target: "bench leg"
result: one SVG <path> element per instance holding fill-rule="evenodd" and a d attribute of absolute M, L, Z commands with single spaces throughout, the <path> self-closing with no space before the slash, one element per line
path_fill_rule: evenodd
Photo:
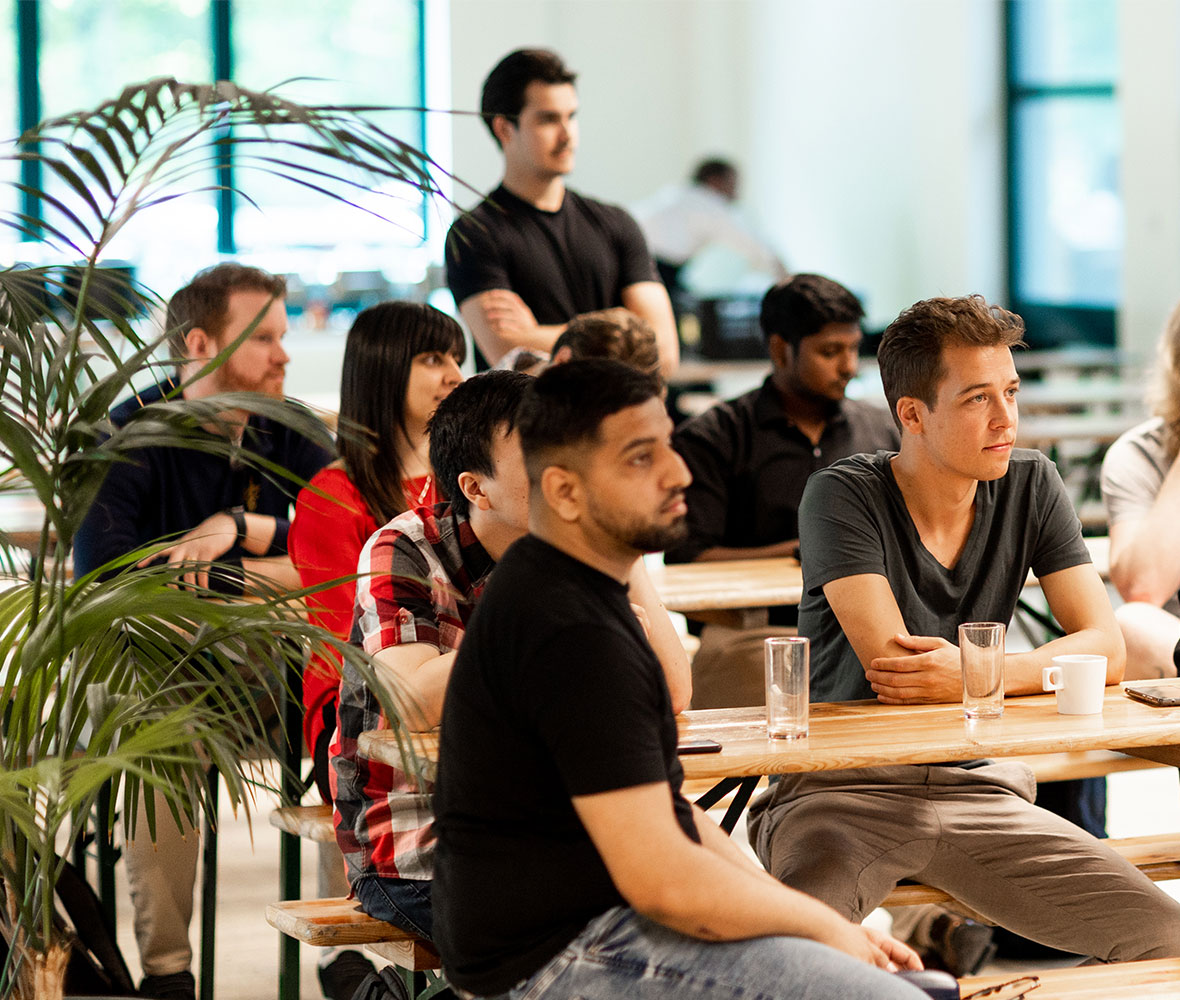
<path fill-rule="evenodd" d="M 215 967 L 215 940 L 217 880 L 217 832 L 216 827 L 219 784 L 220 779 L 217 770 L 213 767 L 210 774 L 210 812 L 203 818 L 204 836 L 202 868 L 201 935 L 199 1000 L 213 1000 Z"/>

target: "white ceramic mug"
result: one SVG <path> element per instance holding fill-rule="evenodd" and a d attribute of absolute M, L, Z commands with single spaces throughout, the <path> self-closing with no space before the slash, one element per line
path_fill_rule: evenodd
<path fill-rule="evenodd" d="M 1057 691 L 1057 710 L 1059 714 L 1080 715 L 1101 714 L 1103 707 L 1106 682 L 1107 660 L 1105 656 L 1093 654 L 1064 654 L 1052 657 L 1052 666 L 1043 669 L 1043 689 Z"/>

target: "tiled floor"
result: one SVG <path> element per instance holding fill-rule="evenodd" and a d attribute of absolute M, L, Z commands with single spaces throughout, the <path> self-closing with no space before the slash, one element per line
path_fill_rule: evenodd
<path fill-rule="evenodd" d="M 243 817 L 225 817 L 219 840 L 219 858 L 216 987 L 216 1000 L 260 1000 L 277 996 L 279 934 L 266 924 L 263 914 L 266 903 L 278 898 L 278 833 L 266 823 L 269 806 L 260 804 L 255 810 L 253 834 Z M 1180 783 L 1174 770 L 1161 769 L 1117 774 L 1109 778 L 1109 831 L 1113 837 L 1180 830 Z M 123 877 L 120 871 L 119 940 L 137 978 L 139 971 Z M 301 995 L 304 1000 L 314 1000 L 321 995 L 315 973 L 315 949 L 301 948 Z M 315 887 L 315 845 L 305 844 L 302 854 L 305 894 L 310 895 Z M 1180 898 L 1180 882 L 1162 886 Z M 1014 967 L 1009 962 L 996 969 Z"/>

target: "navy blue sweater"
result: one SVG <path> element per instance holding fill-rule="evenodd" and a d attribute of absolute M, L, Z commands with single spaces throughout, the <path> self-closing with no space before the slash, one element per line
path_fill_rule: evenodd
<path fill-rule="evenodd" d="M 78 577 L 140 546 L 186 532 L 216 512 L 240 505 L 247 511 L 275 517 L 277 529 L 268 555 L 285 555 L 291 505 L 300 487 L 295 483 L 275 480 L 252 468 L 232 464 L 227 458 L 187 448 L 150 447 L 131 453 L 132 461 L 113 464 L 75 539 L 74 562 Z M 307 481 L 333 459 L 334 455 L 288 428 L 263 417 L 250 416 L 242 445 Z M 116 426 L 122 426 L 141 406 L 160 401 L 171 387 L 163 383 L 129 398 L 112 410 L 111 417 Z M 224 557 L 228 563 L 239 562 L 243 553 L 236 545 Z"/>

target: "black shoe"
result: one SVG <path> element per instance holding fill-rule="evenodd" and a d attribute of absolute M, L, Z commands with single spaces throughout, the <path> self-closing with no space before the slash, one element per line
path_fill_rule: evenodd
<path fill-rule="evenodd" d="M 370 974 L 376 971 L 373 963 L 357 950 L 349 949 L 341 952 L 331 963 L 318 969 L 318 976 L 324 996 L 328 1000 L 351 1000 L 363 980 Z"/>
<path fill-rule="evenodd" d="M 996 946 L 993 940 L 993 928 L 969 919 L 948 914 L 942 914 L 935 919 L 929 932 L 934 947 L 927 954 L 931 966 L 944 969 L 956 977 L 973 975 L 996 953 Z"/>
<path fill-rule="evenodd" d="M 411 1000 L 410 994 L 396 969 L 391 967 L 382 968 L 381 973 L 373 972 L 366 976 L 360 983 L 354 995 L 350 1000 Z"/>
<path fill-rule="evenodd" d="M 139 993 L 142 997 L 155 998 L 159 1000 L 196 1000 L 195 981 L 191 971 L 184 971 L 162 975 L 146 975 L 139 985 Z"/>

